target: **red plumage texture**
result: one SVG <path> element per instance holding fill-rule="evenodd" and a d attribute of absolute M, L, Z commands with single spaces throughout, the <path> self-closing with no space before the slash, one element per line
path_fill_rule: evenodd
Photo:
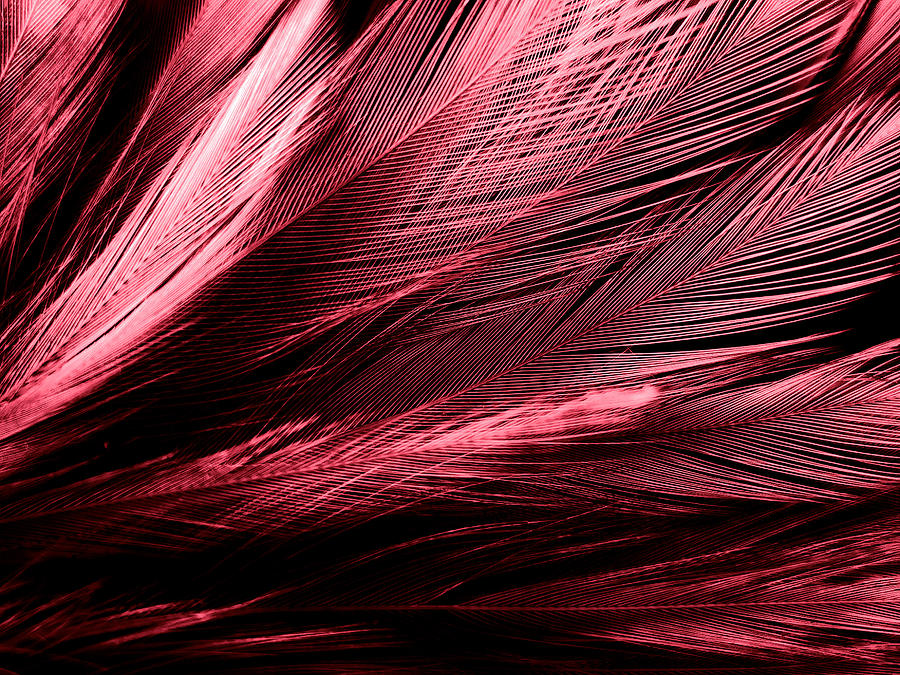
<path fill-rule="evenodd" d="M 900 3 L 884 0 L 0 0 L 0 549 L 0 673 L 244 672 L 894 673 L 900 662 L 900 335 L 894 327 L 900 213 Z"/>

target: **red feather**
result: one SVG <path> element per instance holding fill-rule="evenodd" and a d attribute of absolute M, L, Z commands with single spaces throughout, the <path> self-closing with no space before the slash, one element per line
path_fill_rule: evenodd
<path fill-rule="evenodd" d="M 3 0 L 0 47 L 0 243 L 7 265 L 0 317 L 0 664 L 9 672 L 397 672 L 888 673 L 900 658 L 900 560 L 895 493 L 900 474 L 900 338 L 891 326 L 900 224 L 899 6 L 891 0 L 493 0 L 92 2 Z"/>

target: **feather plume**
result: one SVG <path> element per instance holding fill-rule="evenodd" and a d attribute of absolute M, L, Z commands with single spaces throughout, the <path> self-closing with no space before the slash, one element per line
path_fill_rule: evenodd
<path fill-rule="evenodd" d="M 900 657 L 900 544 L 895 513 L 900 467 L 900 338 L 891 327 L 900 232 L 900 28 L 895 0 L 343 0 L 3 1 L 0 46 L 0 245 L 6 270 L 0 312 L 0 666 L 7 672 L 282 672 L 888 673 Z"/>

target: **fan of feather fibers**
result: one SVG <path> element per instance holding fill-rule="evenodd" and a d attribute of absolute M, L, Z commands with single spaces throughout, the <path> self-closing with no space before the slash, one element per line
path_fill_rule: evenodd
<path fill-rule="evenodd" d="M 900 672 L 900 329 L 896 328 L 900 242 L 900 0 L 0 0 L 0 673 L 398 673 L 887 674 Z"/>

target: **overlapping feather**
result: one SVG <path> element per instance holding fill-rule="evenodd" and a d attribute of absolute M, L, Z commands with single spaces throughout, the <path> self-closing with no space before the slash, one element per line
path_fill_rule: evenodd
<path fill-rule="evenodd" d="M 205 0 L 171 31 L 174 45 L 112 145 L 111 160 L 90 162 L 80 154 L 93 118 L 103 111 L 103 85 L 123 63 L 112 26 L 128 4 L 6 2 L 3 6 L 3 102 L 2 243 L 10 253 L 53 220 L 60 239 L 6 299 L 0 359 L 0 526 L 10 560 L 1 619 L 11 660 L 43 653 L 54 663 L 84 669 L 232 669 L 443 670 L 734 672 L 745 666 L 793 672 L 876 672 L 897 659 L 898 563 L 893 510 L 900 426 L 897 342 L 880 338 L 847 350 L 834 336 L 849 327 L 847 308 L 893 279 L 900 221 L 900 104 L 896 92 L 895 3 L 840 0 L 393 1 L 347 39 L 349 5 L 310 0 L 250 3 Z M 67 171 L 97 173 L 69 220 L 57 224 L 37 197 Z"/>

